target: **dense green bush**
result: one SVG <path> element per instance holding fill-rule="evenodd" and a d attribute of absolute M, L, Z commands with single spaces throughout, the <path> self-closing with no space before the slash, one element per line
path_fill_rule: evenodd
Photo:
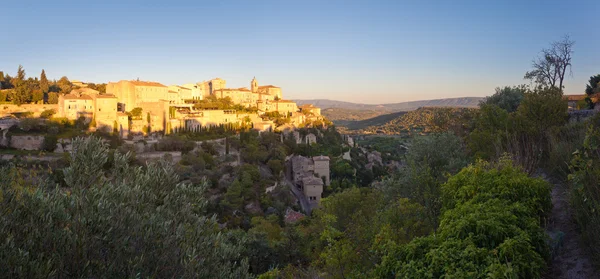
<path fill-rule="evenodd" d="M 456 175 L 451 177 L 442 187 L 444 209 L 437 234 L 415 239 L 406 245 L 388 244 L 385 256 L 376 270 L 376 274 L 381 277 L 414 278 L 539 278 L 546 266 L 546 261 L 549 257 L 549 250 L 546 243 L 546 236 L 540 225 L 541 220 L 551 209 L 549 184 L 541 179 L 528 177 L 526 173 L 514 166 L 512 161 L 503 158 L 498 164 L 494 165 L 481 161 L 464 169 Z"/>
<path fill-rule="evenodd" d="M 471 133 L 466 137 L 469 150 L 475 157 L 490 160 L 496 160 L 505 153 L 509 153 L 515 162 L 528 172 L 533 173 L 548 160 L 549 156 L 550 143 L 549 132 L 567 123 L 568 116 L 567 111 L 567 103 L 562 98 L 562 91 L 555 88 L 538 88 L 526 92 L 515 112 L 510 112 L 494 104 L 483 104 L 477 116 L 473 120 Z"/>
<path fill-rule="evenodd" d="M 180 151 L 184 154 L 188 153 L 196 147 L 196 143 L 193 141 L 186 138 L 182 136 L 176 135 L 170 135 L 164 137 L 160 139 L 156 146 L 156 151 Z"/>
<path fill-rule="evenodd" d="M 40 118 L 48 119 L 52 117 L 55 113 L 56 115 L 56 110 L 54 109 L 46 109 L 48 110 L 44 110 L 40 115 Z"/>
<path fill-rule="evenodd" d="M 527 91 L 527 88 L 524 84 L 519 86 L 506 86 L 502 88 L 499 87 L 495 89 L 495 94 L 486 98 L 479 106 L 494 105 L 499 107 L 509 112 L 513 112 L 517 110 L 524 96 Z"/>
<path fill-rule="evenodd" d="M 107 148 L 98 138 L 74 139 L 70 166 L 63 171 L 67 188 L 56 188 L 52 185 L 40 185 L 34 192 L 18 190 L 19 182 L 1 183 L 0 188 L 0 243 L 0 272 L 6 277 L 25 278 L 70 277 L 137 278 L 155 277 L 162 278 L 247 278 L 248 262 L 240 257 L 240 247 L 245 240 L 230 241 L 220 232 L 214 217 L 205 216 L 204 206 L 206 202 L 204 195 L 205 186 L 179 183 L 171 165 L 163 161 L 149 164 L 146 168 L 129 166 L 127 155 L 114 153 L 111 171 L 104 170 L 103 166 L 109 159 Z M 13 170 L 5 168 L 0 171 L 1 177 Z"/>
<path fill-rule="evenodd" d="M 600 129 L 590 124 L 586 134 L 582 149 L 574 153 L 570 168 L 569 182 L 571 197 L 571 203 L 574 210 L 574 215 L 577 222 L 580 225 L 583 237 L 585 242 L 592 252 L 593 260 L 600 265 L 600 186 L 600 152 Z"/>

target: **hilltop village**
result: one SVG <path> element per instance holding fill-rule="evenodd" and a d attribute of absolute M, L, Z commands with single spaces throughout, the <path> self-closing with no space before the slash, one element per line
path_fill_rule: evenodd
<path fill-rule="evenodd" d="M 58 103 L 57 116 L 71 120 L 84 119 L 89 123 L 93 122 L 98 130 L 117 131 L 123 139 L 132 134 L 159 132 L 167 134 L 179 131 L 190 131 L 218 126 L 241 127 L 250 127 L 259 131 L 289 131 L 307 124 L 323 120 L 319 108 L 310 105 L 298 106 L 295 102 L 283 99 L 281 88 L 273 85 L 259 86 L 257 78 L 252 79 L 250 88 L 227 88 L 225 80 L 218 78 L 212 80 L 191 84 L 166 86 L 157 82 L 133 80 L 123 80 L 116 82 L 109 82 L 106 86 L 106 94 L 101 94 L 97 90 L 86 88 L 85 83 L 74 83 L 80 86 L 68 94 L 59 96 Z"/>

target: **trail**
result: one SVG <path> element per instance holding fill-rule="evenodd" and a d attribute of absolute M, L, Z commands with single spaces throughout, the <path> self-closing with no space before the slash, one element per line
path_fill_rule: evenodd
<path fill-rule="evenodd" d="M 547 232 L 555 239 L 560 239 L 554 248 L 558 248 L 554 254 L 551 264 L 545 278 L 549 279 L 578 278 L 600 278 L 600 273 L 594 269 L 587 250 L 586 250 L 576 223 L 573 219 L 568 201 L 568 191 L 566 186 L 562 183 L 553 180 L 544 175 L 542 177 L 553 184 L 552 194 L 552 199 L 553 207 L 549 221 L 546 227 Z"/>

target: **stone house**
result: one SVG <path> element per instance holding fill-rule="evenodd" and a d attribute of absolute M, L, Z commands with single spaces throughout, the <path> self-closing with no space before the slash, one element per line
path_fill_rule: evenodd
<path fill-rule="evenodd" d="M 295 186 L 302 190 L 304 194 L 311 203 L 316 203 L 320 202 L 321 197 L 324 185 L 328 186 L 330 183 L 329 156 L 316 156 L 311 158 L 300 156 L 293 156 L 291 159 L 291 168 L 292 166 L 291 174 Z"/>
<path fill-rule="evenodd" d="M 311 204 L 319 204 L 323 190 L 323 183 L 322 179 L 312 176 L 308 176 L 301 179 L 301 188 L 303 193 Z"/>

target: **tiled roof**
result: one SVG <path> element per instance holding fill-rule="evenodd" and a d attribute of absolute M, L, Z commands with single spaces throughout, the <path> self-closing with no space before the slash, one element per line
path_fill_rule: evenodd
<path fill-rule="evenodd" d="M 93 98 L 88 95 L 83 95 L 79 96 L 72 94 L 66 94 L 65 96 L 64 94 L 64 99 L 71 99 L 88 100 L 93 100 L 91 99 Z"/>
<path fill-rule="evenodd" d="M 584 94 L 581 95 L 564 95 L 563 98 L 569 101 L 577 101 L 585 99 L 588 96 Z"/>
<path fill-rule="evenodd" d="M 239 91 L 250 92 L 250 90 L 246 88 L 239 88 L 235 89 L 229 88 L 225 88 L 221 89 L 216 89 L 212 91 Z"/>
<path fill-rule="evenodd" d="M 323 183 L 322 179 L 316 177 L 310 176 L 302 178 L 302 181 L 303 185 L 323 185 Z"/>
<path fill-rule="evenodd" d="M 286 211 L 284 219 L 286 223 L 294 223 L 301 220 L 305 217 L 305 215 L 299 212 L 297 212 L 289 208 Z"/>
<path fill-rule="evenodd" d="M 139 81 L 135 80 L 137 81 L 130 81 L 133 85 L 138 86 L 145 86 L 162 87 L 168 87 L 162 84 L 157 82 L 143 81 Z"/>
<path fill-rule="evenodd" d="M 115 98 L 117 97 L 111 94 L 103 94 L 101 95 L 97 95 L 94 97 L 99 98 Z"/>
<path fill-rule="evenodd" d="M 259 88 L 281 88 L 276 86 L 270 85 L 265 85 L 263 86 L 259 86 Z"/>
<path fill-rule="evenodd" d="M 314 156 L 313 159 L 315 161 L 328 161 L 331 159 L 327 156 L 326 156 L 320 155 L 322 156 Z"/>

